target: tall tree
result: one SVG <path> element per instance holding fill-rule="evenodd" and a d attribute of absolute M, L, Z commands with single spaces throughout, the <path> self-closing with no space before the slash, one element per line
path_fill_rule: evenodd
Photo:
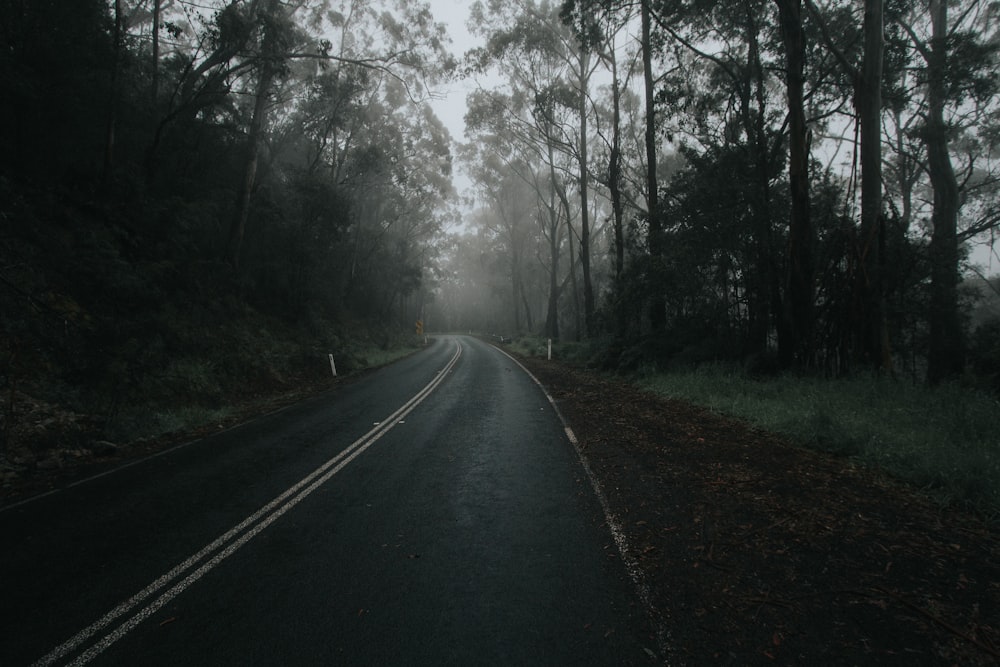
<path fill-rule="evenodd" d="M 548 269 L 550 274 L 546 334 L 554 338 L 559 336 L 559 298 L 563 291 L 560 269 L 563 241 L 572 244 L 572 210 L 567 201 L 566 181 L 575 176 L 576 183 L 581 184 L 579 119 L 581 95 L 586 94 L 585 81 L 573 80 L 579 73 L 574 66 L 583 55 L 569 31 L 558 19 L 557 13 L 547 2 L 540 5 L 525 1 L 513 7 L 503 3 L 477 4 L 474 9 L 487 39 L 486 46 L 468 54 L 473 66 L 482 70 L 501 64 L 507 75 L 510 95 L 471 95 L 466 125 L 475 132 L 477 127 L 505 137 L 515 151 L 524 153 L 526 163 L 532 165 L 533 174 L 524 177 L 533 187 L 538 197 L 539 220 L 548 243 Z M 577 267 L 570 244 L 570 260 L 566 280 L 575 288 Z M 573 303 L 576 314 L 576 293 L 573 289 Z M 583 70 L 588 78 L 592 69 L 587 67 Z M 553 40 L 553 28 L 561 31 Z M 564 224 L 568 235 L 562 235 Z M 579 336 L 581 327 L 574 332 Z"/>
<path fill-rule="evenodd" d="M 645 98 L 645 127 L 644 132 L 646 167 L 646 193 L 648 224 L 648 244 L 654 267 L 663 261 L 664 247 L 664 238 L 663 225 L 659 210 L 658 199 L 656 125 L 655 95 L 653 70 L 652 17 L 651 0 L 640 0 L 641 26 L 641 40 L 643 71 L 643 87 Z M 666 327 L 666 314 L 665 303 L 662 293 L 666 286 L 662 285 L 654 285 L 650 308 L 650 317 L 651 327 L 654 332 L 660 332 Z"/>
<path fill-rule="evenodd" d="M 590 102 L 589 93 L 589 84 L 592 71 L 590 54 L 587 48 L 580 46 L 577 50 L 577 79 L 579 86 L 578 112 L 579 116 L 579 139 L 577 151 L 579 164 L 579 187 L 581 203 L 581 245 L 580 249 L 583 283 L 585 323 L 587 337 L 595 335 L 595 301 L 591 271 L 591 231 L 589 189 L 589 176 L 588 143 L 590 139 L 588 132 L 588 119 Z M 581 15 L 581 21 L 587 22 L 587 15 Z"/>
<path fill-rule="evenodd" d="M 234 268 L 238 269 L 252 194 L 255 185 L 262 137 L 269 100 L 274 82 L 286 69 L 286 58 L 292 45 L 293 27 L 278 0 L 261 0 L 260 5 L 256 0 L 251 5 L 248 21 L 259 24 L 259 50 L 256 67 L 257 79 L 253 97 L 254 103 L 246 139 L 243 175 L 239 185 L 233 217 L 230 225 L 227 248 L 227 259 Z"/>
<path fill-rule="evenodd" d="M 928 381 L 937 383 L 962 374 L 965 363 L 965 340 L 958 287 L 960 280 L 961 241 L 995 225 L 997 221 L 988 214 L 969 224 L 966 230 L 960 232 L 959 223 L 963 203 L 980 184 L 995 179 L 995 175 L 984 179 L 980 164 L 986 161 L 977 135 L 989 134 L 991 114 L 996 114 L 997 56 L 995 5 L 977 0 L 950 2 L 946 0 L 928 0 L 926 18 L 930 26 L 922 35 L 905 15 L 895 17 L 908 35 L 917 57 L 923 66 L 924 102 L 922 136 L 926 157 L 926 168 L 933 196 L 929 250 L 931 279 L 929 314 Z M 963 143 L 975 148 L 967 152 L 962 178 L 957 174 L 953 154 L 962 150 Z M 959 9 L 954 18 L 949 11 L 951 7 Z"/>
<path fill-rule="evenodd" d="M 773 244 L 772 182 L 776 178 L 783 145 L 779 131 L 769 125 L 775 119 L 769 103 L 770 63 L 765 63 L 762 43 L 769 40 L 762 27 L 768 22 L 767 3 L 756 0 L 744 0 L 739 3 L 692 2 L 674 14 L 670 21 L 655 17 L 660 28 L 697 59 L 681 69 L 684 75 L 674 82 L 673 96 L 684 111 L 675 112 L 675 122 L 718 159 L 729 159 L 727 147 L 717 146 L 721 142 L 739 149 L 747 158 L 747 166 L 739 172 L 750 171 L 746 186 L 732 173 L 729 188 L 740 189 L 740 197 L 746 201 L 747 223 L 754 255 L 753 268 L 747 268 L 747 314 L 749 333 L 746 349 L 755 353 L 766 352 L 771 324 L 772 304 L 780 303 L 782 296 Z M 706 112 L 709 107 L 716 107 L 725 118 Z M 688 111 L 691 106 L 704 111 L 693 114 Z M 706 32 L 705 24 L 711 25 L 711 32 Z M 723 129 L 719 137 L 719 122 Z"/>
<path fill-rule="evenodd" d="M 852 72 L 856 81 L 855 102 L 858 111 L 860 131 L 861 189 L 861 234 L 866 252 L 865 272 L 869 278 L 866 305 L 868 335 L 863 348 L 868 351 L 872 362 L 883 372 L 892 373 L 892 360 L 886 312 L 884 266 L 886 254 L 884 221 L 882 206 L 882 89 L 884 38 L 884 0 L 865 0 L 863 26 L 864 44 L 863 63 L 859 72 Z"/>
<path fill-rule="evenodd" d="M 589 336 L 594 330 L 595 298 L 591 266 L 592 254 L 592 235 L 589 142 L 589 120 L 591 103 L 590 88 L 591 78 L 599 63 L 593 56 L 588 43 L 577 39 L 577 33 L 594 31 L 597 27 L 590 8 L 584 5 L 570 15 L 560 11 L 560 7 L 544 1 L 520 0 L 515 4 L 491 3 L 489 7 L 479 4 L 478 10 L 485 21 L 489 47 L 498 61 L 513 57 L 516 51 L 523 58 L 549 58 L 555 67 L 552 82 L 561 84 L 551 88 L 553 102 L 572 111 L 572 116 L 560 117 L 551 129 L 559 152 L 572 155 L 576 163 L 576 194 L 579 199 L 579 237 L 567 236 L 568 242 L 572 245 L 576 237 L 579 241 L 579 256 L 582 273 L 584 326 L 578 327 L 577 336 L 584 328 Z M 577 304 L 576 276 L 572 267 L 570 275 L 573 303 Z M 572 25 L 565 25 L 560 16 Z"/>
<path fill-rule="evenodd" d="M 614 278 L 616 291 L 620 291 L 624 267 L 624 222 L 622 132 L 622 97 L 624 84 L 619 69 L 619 50 L 616 40 L 633 15 L 630 7 L 621 3 L 592 0 L 564 0 L 561 12 L 562 20 L 572 27 L 581 48 L 579 67 L 581 84 L 587 84 L 590 76 L 585 67 L 584 56 L 592 53 L 608 69 L 611 76 L 610 91 L 611 101 L 610 138 L 598 128 L 598 133 L 606 142 L 608 150 L 607 167 L 597 171 L 597 181 L 607 188 L 610 201 L 614 239 Z M 593 334 L 593 290 L 590 284 L 590 256 L 587 184 L 584 180 L 581 185 L 582 215 L 583 213 L 581 249 L 584 270 L 585 298 L 589 333 Z M 581 111 L 580 144 L 581 180 L 589 171 L 586 149 L 588 138 L 586 105 L 591 104 L 588 94 L 581 95 Z M 616 318 L 624 318 L 624 312 L 618 307 Z M 618 331 L 624 331 L 624 322 L 619 320 Z"/>
<path fill-rule="evenodd" d="M 113 58 L 111 70 L 111 81 L 109 105 L 107 117 L 102 175 L 102 187 L 106 192 L 110 185 L 114 163 L 118 117 L 118 103 L 121 65 L 124 37 L 124 23 L 125 19 L 121 0 L 115 0 L 114 7 Z"/>
<path fill-rule="evenodd" d="M 882 98 L 884 55 L 884 0 L 864 0 L 862 39 L 863 47 L 861 65 L 854 64 L 835 41 L 813 0 L 806 0 L 809 10 L 820 26 L 826 43 L 853 84 L 853 101 L 856 110 L 860 139 L 861 191 L 860 239 L 857 250 L 856 292 L 859 296 L 861 315 L 856 325 L 854 352 L 864 364 L 887 373 L 893 372 L 885 300 L 885 225 L 882 202 L 883 185 Z"/>
<path fill-rule="evenodd" d="M 150 93 L 151 95 L 151 104 L 155 109 L 159 96 L 159 78 L 160 56 L 160 27 L 162 12 L 162 0 L 154 0 L 152 19 L 152 27 L 151 31 L 152 41 L 152 60 L 151 83 Z"/>
<path fill-rule="evenodd" d="M 810 135 L 805 112 L 805 76 L 806 43 L 803 22 L 802 0 L 775 0 L 779 11 L 779 25 L 785 53 L 785 75 L 788 110 L 789 145 L 789 177 L 791 192 L 791 206 L 789 222 L 787 270 L 784 310 L 784 331 L 779 327 L 779 352 L 786 363 L 796 362 L 802 365 L 809 365 L 813 362 L 814 286 L 813 250 L 815 233 L 811 222 L 809 162 L 810 156 Z"/>

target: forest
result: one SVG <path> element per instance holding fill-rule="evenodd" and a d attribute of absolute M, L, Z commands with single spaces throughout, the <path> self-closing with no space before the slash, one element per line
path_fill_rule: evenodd
<path fill-rule="evenodd" d="M 463 283 L 442 291 L 456 313 L 480 318 L 456 323 L 464 328 L 538 332 L 546 337 L 593 341 L 603 364 L 628 369 L 655 359 L 667 366 L 726 360 L 769 372 L 788 368 L 831 376 L 876 373 L 936 384 L 976 374 L 986 385 L 995 380 L 996 282 L 988 281 L 989 254 L 1000 213 L 997 195 L 997 90 L 998 4 L 986 2 L 829 2 L 785 0 L 624 2 L 576 0 L 560 4 L 478 2 L 475 20 L 485 45 L 467 55 L 466 67 L 475 72 L 500 69 L 507 85 L 471 94 L 466 122 L 472 141 L 461 149 L 482 206 L 474 215 L 466 242 L 453 251 Z M 487 308 L 463 309 L 464 303 L 481 305 L 486 285 L 494 292 Z"/>
<path fill-rule="evenodd" d="M 790 372 L 822 377 L 880 375 L 920 384 L 960 383 L 1000 391 L 1000 282 L 989 270 L 1000 213 L 1000 3 L 986 0 L 542 0 L 472 2 L 468 25 L 479 46 L 455 53 L 441 17 L 423 0 L 0 0 L 0 375 L 3 451 L 20 441 L 51 447 L 47 432 L 124 440 L 205 420 L 228 403 L 329 378 L 328 353 L 345 373 L 422 342 L 416 328 L 581 342 L 591 365 L 622 372 L 726 361 L 765 374 Z M 455 81 L 475 82 L 466 100 L 464 137 L 442 124 L 431 103 Z"/>
<path fill-rule="evenodd" d="M 371 2 L 237 2 L 5 0 L 0 6 L 0 78 L 6 91 L 0 106 L 0 218 L 0 308 L 6 439 L 53 405 L 68 411 L 60 420 L 117 441 L 206 420 L 229 404 L 330 378 L 330 353 L 341 375 L 374 364 L 393 350 L 412 344 L 412 323 L 420 309 L 421 284 L 450 215 L 451 155 L 449 134 L 427 106 L 428 90 L 456 68 L 442 29 L 422 2 L 394 2 L 392 13 Z M 44 425 L 20 437 L 45 440 Z"/>

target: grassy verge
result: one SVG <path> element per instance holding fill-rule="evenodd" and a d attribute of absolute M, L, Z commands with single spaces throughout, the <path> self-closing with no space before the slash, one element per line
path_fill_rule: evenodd
<path fill-rule="evenodd" d="M 187 400 L 150 401 L 124 407 L 107 429 L 106 437 L 114 441 L 126 442 L 196 429 L 209 424 L 221 423 L 259 405 L 268 405 L 275 400 L 291 401 L 329 385 L 332 379 L 328 357 L 318 350 L 302 350 L 291 342 L 266 338 L 267 345 L 254 349 L 248 346 L 252 353 L 229 359 L 225 366 L 232 368 L 246 368 L 248 385 L 235 392 L 232 387 L 240 382 L 231 370 L 220 372 L 216 365 L 196 358 L 182 360 L 172 366 L 176 371 L 169 376 L 178 387 L 169 387 L 171 396 L 184 391 Z M 420 345 L 417 340 L 404 337 L 385 344 L 366 339 L 349 342 L 341 342 L 335 357 L 339 378 L 389 364 L 414 352 Z"/>
<path fill-rule="evenodd" d="M 559 341 L 552 341 L 552 358 L 575 363 L 583 363 L 589 360 L 599 348 L 599 343 L 586 342 L 582 343 Z M 520 336 L 510 341 L 510 350 L 524 356 L 545 358 L 548 353 L 548 340 L 544 338 L 535 336 Z"/>
<path fill-rule="evenodd" d="M 926 490 L 944 502 L 969 506 L 988 515 L 1000 515 L 1000 401 L 994 396 L 952 384 L 934 388 L 881 378 L 827 379 L 791 376 L 760 379 L 732 367 L 707 365 L 693 370 L 650 373 L 636 380 L 640 386 L 664 396 L 684 400 L 726 415 L 736 416 L 764 430 L 780 434 L 801 445 L 852 458 Z M 524 337 L 511 345 L 514 350 L 530 356 L 545 356 L 545 340 Z M 554 359 L 583 360 L 592 352 L 584 346 L 567 343 L 553 350 Z"/>
<path fill-rule="evenodd" d="M 745 420 L 768 431 L 786 435 L 798 443 L 837 454 L 850 456 L 882 469 L 899 478 L 929 490 L 943 500 L 970 505 L 989 514 L 1000 513 L 1000 405 L 994 397 L 953 385 L 933 388 L 876 378 L 831 380 L 788 376 L 768 379 L 753 379 L 738 371 L 721 367 L 705 367 L 695 370 L 654 375 L 642 379 L 641 385 L 661 395 L 683 399 Z"/>

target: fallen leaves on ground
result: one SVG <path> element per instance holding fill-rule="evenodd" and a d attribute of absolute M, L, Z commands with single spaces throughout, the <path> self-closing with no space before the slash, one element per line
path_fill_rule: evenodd
<path fill-rule="evenodd" d="M 547 388 L 570 423 L 621 527 L 648 586 L 657 619 L 665 631 L 669 664 L 941 664 L 984 665 L 1000 663 L 1000 541 L 991 526 L 975 515 L 939 507 L 919 492 L 844 459 L 796 447 L 778 437 L 683 402 L 656 397 L 619 380 L 544 360 L 524 359 L 526 365 Z"/>

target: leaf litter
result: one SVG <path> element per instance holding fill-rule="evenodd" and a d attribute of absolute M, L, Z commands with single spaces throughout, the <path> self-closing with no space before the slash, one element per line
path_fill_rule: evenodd
<path fill-rule="evenodd" d="M 532 357 L 521 361 L 543 383 L 570 424 L 651 589 L 652 615 L 668 629 L 668 664 L 929 664 L 996 665 L 1000 660 L 1000 542 L 994 526 L 975 514 L 941 506 L 916 490 L 844 458 L 800 448 L 782 438 L 696 406 L 644 392 L 619 379 Z"/>

